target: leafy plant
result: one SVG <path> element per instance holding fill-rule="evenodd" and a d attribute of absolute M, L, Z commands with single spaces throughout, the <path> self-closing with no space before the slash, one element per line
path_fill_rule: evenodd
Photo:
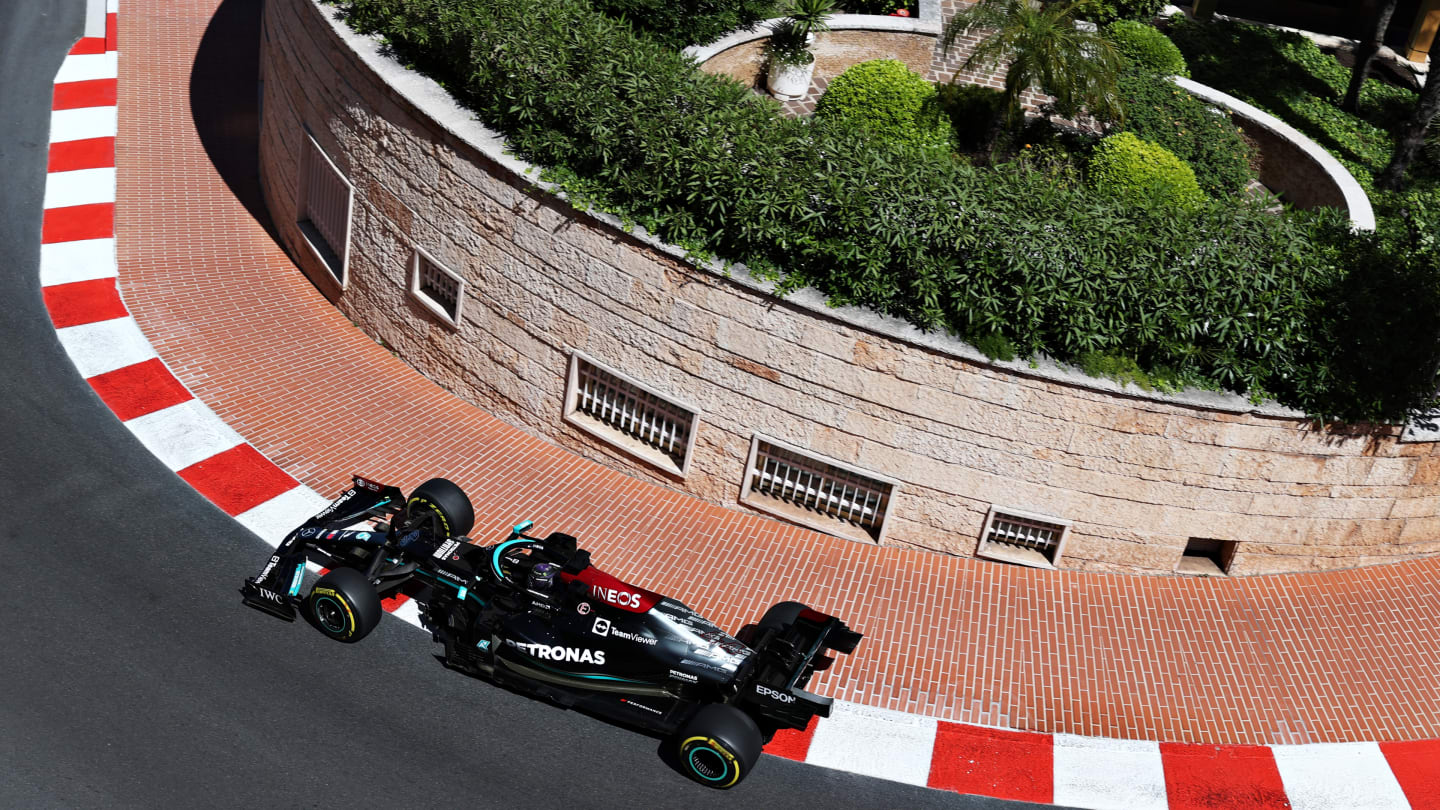
<path fill-rule="evenodd" d="M 770 62 L 788 66 L 803 66 L 814 62 L 814 57 L 809 48 L 810 41 L 814 34 L 829 31 L 828 18 L 834 10 L 834 0 L 793 0 L 788 7 L 788 15 L 771 26 L 771 34 L 766 43 L 765 52 Z"/>
<path fill-rule="evenodd" d="M 855 64 L 833 79 L 818 102 L 815 112 L 816 118 L 858 129 L 875 138 L 906 141 L 919 144 L 949 145 L 949 122 L 941 114 L 936 102 L 936 88 L 896 59 L 880 59 Z"/>
<path fill-rule="evenodd" d="M 1088 178 L 1097 190 L 1119 197 L 1129 205 L 1158 205 L 1187 209 L 1197 207 L 1204 199 L 1192 169 L 1183 161 L 1161 146 L 1141 140 L 1129 131 L 1104 138 L 1091 155 Z"/>
<path fill-rule="evenodd" d="M 798 35 L 807 42 L 813 34 L 829 31 L 828 20 L 835 10 L 835 0 L 792 0 L 786 11 L 787 18 L 793 21 Z"/>
<path fill-rule="evenodd" d="M 1168 80 L 1154 73 L 1130 72 L 1121 76 L 1117 84 L 1127 114 L 1122 128 L 1143 139 L 1162 146 L 1190 165 L 1202 190 L 1213 197 L 1228 197 L 1239 193 L 1251 178 L 1250 162 L 1253 149 L 1233 124 L 1229 115 L 1221 113 Z"/>
<path fill-rule="evenodd" d="M 1176 75 L 1189 77 L 1189 70 L 1180 51 L 1168 37 L 1151 25 L 1122 19 L 1105 26 L 1105 33 L 1123 59 L 1133 69 L 1165 75 Z"/>
<path fill-rule="evenodd" d="M 1134 358 L 1121 354 L 1097 352 L 1087 352 L 1078 357 L 1078 365 L 1088 376 L 1113 380 L 1121 385 L 1133 384 L 1145 391 L 1175 391 L 1181 387 L 1173 377 L 1173 373 L 1166 368 L 1154 373 L 1143 370 Z"/>
<path fill-rule="evenodd" d="M 813 53 L 809 50 L 805 35 L 801 35 L 799 25 L 792 19 L 784 18 L 771 25 L 771 33 L 765 44 L 764 52 L 770 63 L 786 66 L 802 66 L 810 64 L 814 61 Z"/>
<path fill-rule="evenodd" d="M 1097 0 L 1084 13 L 1084 18 L 1104 26 L 1119 20 L 1124 20 L 1148 23 L 1160 13 L 1167 0 Z"/>
<path fill-rule="evenodd" d="M 596 9 L 612 17 L 623 19 L 636 29 L 671 47 L 679 49 L 689 45 L 709 43 L 734 30 L 751 30 L 759 22 L 776 16 L 776 0 L 589 0 Z"/>
<path fill-rule="evenodd" d="M 985 31 L 984 37 L 963 63 L 962 70 L 1005 70 L 1004 93 L 1008 120 L 1017 123 L 1021 115 L 1021 96 L 1032 86 L 1053 97 L 1055 111 L 1065 118 L 1075 118 L 1083 109 L 1102 119 L 1123 118 L 1114 83 L 1121 67 L 1114 46 L 1099 33 L 1074 25 L 1079 16 L 1095 6 L 1096 0 L 1034 4 L 1027 0 L 982 0 L 953 14 L 942 35 L 942 49 L 948 54 L 961 32 L 973 30 Z"/>
<path fill-rule="evenodd" d="M 1007 362 L 1014 360 L 1016 356 L 1015 346 L 1003 335 L 996 333 L 990 333 L 976 337 L 971 337 L 970 341 L 975 348 L 991 360 Z"/>

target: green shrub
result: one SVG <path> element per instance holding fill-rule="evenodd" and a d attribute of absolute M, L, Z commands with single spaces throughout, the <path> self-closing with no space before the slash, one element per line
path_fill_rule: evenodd
<path fill-rule="evenodd" d="M 425 65 L 486 123 L 503 133 L 513 154 L 547 168 L 544 176 L 561 184 L 576 204 L 610 211 L 694 252 L 745 263 L 753 273 L 779 280 L 779 294 L 810 285 L 836 305 L 857 305 L 955 335 L 1003 337 L 1019 356 L 1073 360 L 1091 352 L 1128 357 L 1147 373 L 1171 368 L 1175 380 L 1245 392 L 1275 391 L 1290 405 L 1350 416 L 1402 416 L 1417 394 L 1378 399 L 1353 395 L 1385 383 L 1361 364 L 1338 369 L 1332 356 L 1352 326 L 1331 311 L 1355 274 L 1346 222 L 1331 210 L 1272 216 L 1257 205 L 1203 200 L 1191 210 L 1126 205 L 1016 163 L 996 169 L 968 167 L 908 142 L 877 139 L 820 121 L 783 118 L 776 105 L 730 79 L 699 72 L 690 60 L 573 0 L 347 0 L 350 23 L 363 33 L 382 33 L 401 61 Z M 1403 328 L 1369 335 L 1380 351 L 1412 340 Z M 1410 364 L 1423 369 L 1440 340 L 1416 342 Z M 1399 324 L 1418 295 L 1391 300 Z M 1366 263 L 1379 260 L 1400 242 L 1377 242 Z M 1414 316 L 1437 319 L 1418 304 Z"/>
<path fill-rule="evenodd" d="M 1218 114 L 1207 104 L 1163 77 L 1150 73 L 1128 73 L 1120 77 L 1118 84 L 1126 115 L 1122 128 L 1145 140 L 1162 146 L 1190 165 L 1202 190 L 1214 197 L 1232 196 L 1241 191 L 1252 176 L 1250 165 L 1252 149 L 1233 124 L 1228 114 Z"/>
<path fill-rule="evenodd" d="M 1440 409 L 1440 361 L 1435 348 L 1440 345 L 1440 210 L 1432 193 L 1387 194 L 1380 202 L 1375 233 L 1356 235 L 1339 257 L 1346 272 L 1317 301 L 1315 339 L 1307 365 L 1319 370 L 1318 378 L 1298 378 L 1283 395 L 1307 401 L 1312 412 L 1332 416 L 1366 415 Z"/>
<path fill-rule="evenodd" d="M 1167 36 L 1151 25 L 1130 20 L 1117 20 L 1106 27 L 1105 33 L 1122 57 L 1135 69 L 1166 75 L 1177 75 L 1189 77 L 1189 71 L 1182 53 Z"/>
<path fill-rule="evenodd" d="M 1159 13 L 1168 0 L 1093 0 L 1089 8 L 1082 16 L 1101 25 L 1106 25 L 1121 19 L 1147 23 Z"/>
<path fill-rule="evenodd" d="M 940 111 L 950 122 L 953 140 L 956 146 L 963 150 L 977 150 L 986 145 L 1004 108 L 1004 96 L 999 91 L 983 86 L 960 83 L 946 83 L 937 85 L 936 102 Z"/>
<path fill-rule="evenodd" d="M 1078 357 L 1078 365 L 1088 376 L 1113 380 L 1121 385 L 1133 384 L 1145 391 L 1173 391 L 1181 388 L 1171 379 L 1167 378 L 1167 370 L 1148 372 L 1141 368 L 1136 360 L 1124 354 L 1110 354 L 1099 352 L 1087 352 Z"/>
<path fill-rule="evenodd" d="M 672 47 L 679 49 L 689 45 L 709 43 L 736 29 L 751 29 L 760 21 L 778 16 L 776 0 L 589 0 L 592 6 L 610 16 L 624 19 L 637 30 L 643 32 Z"/>
<path fill-rule="evenodd" d="M 1126 204 L 1140 206 L 1153 204 L 1189 210 L 1199 205 L 1204 198 L 1190 166 L 1163 147 L 1140 139 L 1130 132 L 1123 132 L 1103 139 L 1091 155 L 1088 176 L 1090 182 L 1098 190 L 1116 196 Z"/>
<path fill-rule="evenodd" d="M 1014 360 L 1016 356 L 1015 347 L 1007 338 L 997 332 L 983 335 L 970 337 L 969 342 L 989 359 L 1007 362 Z"/>
<path fill-rule="evenodd" d="M 860 130 L 875 138 L 920 144 L 945 145 L 949 144 L 949 121 L 941 115 L 936 103 L 936 88 L 897 59 L 878 59 L 855 64 L 833 79 L 817 104 L 815 114 L 817 118 Z"/>

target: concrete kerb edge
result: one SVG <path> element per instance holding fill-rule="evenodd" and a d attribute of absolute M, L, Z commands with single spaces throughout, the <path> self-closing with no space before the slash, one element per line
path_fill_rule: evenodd
<path fill-rule="evenodd" d="M 1345 200 L 1352 229 L 1359 231 L 1374 231 L 1376 224 L 1373 209 L 1367 195 L 1361 186 L 1336 158 L 1302 133 L 1274 116 L 1244 101 L 1210 87 L 1180 76 L 1171 76 L 1171 81 L 1193 95 L 1252 121 L 1295 145 L 1314 161 L 1339 188 Z"/>
<path fill-rule="evenodd" d="M 1079 388 L 1138 399 L 1237 414 L 1248 413 L 1274 418 L 1303 419 L 1306 413 L 1269 400 L 1258 404 L 1239 394 L 1191 389 L 1173 394 L 1144 390 L 1133 384 L 1092 377 L 1042 355 L 1033 362 L 993 360 L 956 337 L 922 331 L 907 321 L 856 307 L 829 307 L 820 291 L 808 288 L 780 297 L 774 282 L 754 277 L 746 266 L 693 256 L 683 248 L 665 242 L 638 225 L 630 225 L 610 213 L 571 205 L 576 216 L 586 216 L 665 255 L 764 296 L 783 301 L 812 315 L 1005 372 Z M 336 34 L 402 101 L 438 124 L 446 132 L 513 174 L 514 182 L 535 187 L 571 204 L 570 196 L 560 187 L 540 178 L 540 168 L 510 154 L 503 136 L 481 123 L 433 80 L 405 68 L 381 53 L 380 37 L 356 34 L 340 17 L 339 11 L 318 0 L 308 0 Z M 869 20 L 889 20 L 885 17 L 865 17 Z"/>

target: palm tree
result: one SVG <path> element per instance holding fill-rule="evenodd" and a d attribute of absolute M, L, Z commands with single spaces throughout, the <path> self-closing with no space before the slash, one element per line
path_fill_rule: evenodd
<path fill-rule="evenodd" d="M 1123 115 L 1115 83 L 1120 61 L 1112 44 L 1089 25 L 1076 28 L 1077 17 L 1094 6 L 1094 0 L 1079 0 L 1042 3 L 1031 0 L 982 0 L 953 15 L 946 26 L 941 44 L 947 55 L 959 35 L 973 29 L 987 33 L 963 64 L 962 69 L 993 71 L 1005 66 L 1004 104 L 1006 120 L 1012 123 L 1021 115 L 1021 94 L 1032 86 L 1053 97 L 1056 113 L 1071 119 L 1083 109 L 1101 119 L 1118 119 Z"/>
<path fill-rule="evenodd" d="M 1380 48 L 1394 12 L 1398 4 L 1398 0 L 1384 0 L 1383 4 L 1377 9 L 1375 15 L 1370 18 L 1368 28 L 1363 32 L 1355 53 L 1355 61 L 1347 91 L 1341 104 L 1341 109 L 1351 113 L 1357 113 L 1360 93 L 1370 65 Z"/>

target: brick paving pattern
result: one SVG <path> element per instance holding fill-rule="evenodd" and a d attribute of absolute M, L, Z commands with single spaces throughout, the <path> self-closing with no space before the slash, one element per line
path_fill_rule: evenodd
<path fill-rule="evenodd" d="M 680 597 L 732 630 L 776 600 L 800 596 L 869 634 L 858 651 L 817 681 L 819 690 L 839 698 L 956 721 L 1052 732 L 1183 742 L 1252 744 L 1440 738 L 1440 594 L 1440 560 L 1321 574 L 1210 580 L 1048 572 L 849 542 L 694 500 L 577 458 L 443 392 L 354 327 L 309 284 L 256 220 L 254 77 L 259 2 L 249 0 L 130 0 L 121 19 L 117 228 L 122 296 L 159 352 L 185 384 L 286 472 L 322 493 L 337 493 L 355 471 L 409 487 L 436 473 L 461 482 L 477 505 L 477 538 L 492 539 L 521 517 L 581 536 L 604 569 Z"/>

